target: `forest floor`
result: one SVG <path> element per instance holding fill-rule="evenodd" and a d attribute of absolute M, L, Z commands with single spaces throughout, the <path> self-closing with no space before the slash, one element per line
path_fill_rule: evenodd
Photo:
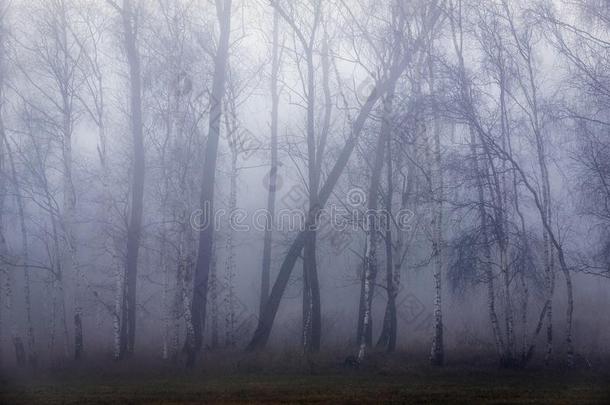
<path fill-rule="evenodd" d="M 204 370 L 186 372 L 180 369 L 151 371 L 101 368 L 95 371 L 89 367 L 85 370 L 71 369 L 40 373 L 28 377 L 3 373 L 0 385 L 0 404 L 17 404 L 58 403 L 66 404 L 129 403 L 161 404 L 182 403 L 432 403 L 491 403 L 495 404 L 520 403 L 597 404 L 610 403 L 610 373 L 588 369 L 566 370 L 548 369 L 504 370 L 492 367 L 474 367 L 458 365 L 436 368 L 424 365 L 414 366 L 398 370 L 380 368 L 355 370 L 338 367 L 334 369 L 317 370 L 315 374 L 292 370 L 288 372 L 247 370 L 228 372 Z"/>

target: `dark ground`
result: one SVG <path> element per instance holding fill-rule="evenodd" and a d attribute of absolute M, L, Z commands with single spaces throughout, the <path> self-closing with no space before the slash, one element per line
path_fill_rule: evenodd
<path fill-rule="evenodd" d="M 440 368 L 431 368 L 424 363 L 404 365 L 394 359 L 392 363 L 381 361 L 364 369 L 354 370 L 341 365 L 320 367 L 288 367 L 282 371 L 276 367 L 258 367 L 241 361 L 238 368 L 231 367 L 187 372 L 180 368 L 160 368 L 134 362 L 130 366 L 102 365 L 98 367 L 62 367 L 26 376 L 23 372 L 3 373 L 0 388 L 0 403 L 7 404 L 60 403 L 65 404 L 102 403 L 144 403 L 148 404 L 189 403 L 450 403 L 489 403 L 504 404 L 511 403 L 610 404 L 610 371 L 584 367 L 568 370 L 538 367 L 522 370 L 505 370 L 489 365 L 465 365 L 455 364 Z"/>

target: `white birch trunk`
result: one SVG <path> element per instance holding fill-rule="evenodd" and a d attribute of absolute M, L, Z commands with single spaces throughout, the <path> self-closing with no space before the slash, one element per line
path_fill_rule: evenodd
<path fill-rule="evenodd" d="M 371 266 L 365 262 L 374 259 L 375 253 L 371 248 L 371 231 L 367 237 L 367 245 L 365 253 L 364 278 L 363 305 L 364 303 L 363 320 L 363 327 L 360 335 L 359 348 L 357 359 L 360 364 L 363 361 L 365 356 L 367 343 L 366 342 L 366 334 L 365 332 L 370 325 L 371 311 L 370 301 L 371 287 L 371 281 L 372 275 Z"/>
<path fill-rule="evenodd" d="M 120 342 L 121 344 L 121 317 L 122 305 L 124 297 L 124 287 L 122 266 L 119 260 L 115 265 L 115 276 L 114 274 L 115 282 L 114 309 L 113 320 L 113 355 L 115 360 L 119 360 L 121 352 Z"/>
<path fill-rule="evenodd" d="M 219 341 L 219 317 L 218 294 L 218 273 L 215 244 L 214 242 L 212 249 L 213 258 L 212 259 L 210 271 L 210 286 L 211 308 L 211 347 L 214 348 L 218 347 Z"/>
<path fill-rule="evenodd" d="M 163 326 L 163 333 L 162 356 L 162 360 L 169 360 L 169 344 L 170 322 L 172 314 L 169 297 L 170 291 L 169 269 L 165 259 L 164 248 L 163 250 L 164 243 L 162 243 L 162 247 L 160 255 L 161 266 L 163 270 L 163 280 L 164 278 L 162 300 Z"/>
<path fill-rule="evenodd" d="M 237 151 L 234 149 L 232 153 L 230 181 L 229 214 L 230 215 L 229 226 L 226 244 L 227 252 L 227 256 L 225 266 L 225 286 L 224 290 L 225 294 L 224 298 L 225 314 L 225 346 L 230 347 L 235 346 L 235 294 L 234 289 L 235 265 L 234 226 L 235 228 L 234 217 L 236 208 L 237 188 Z"/>
<path fill-rule="evenodd" d="M 432 138 L 433 160 L 431 174 L 433 205 L 433 243 L 432 250 L 434 269 L 433 277 L 434 279 L 434 336 L 431 351 L 431 361 L 433 364 L 440 365 L 444 363 L 444 346 L 442 312 L 442 270 L 443 266 L 442 257 L 442 247 L 444 242 L 442 229 L 443 213 L 443 175 L 441 157 L 440 134 L 440 125 L 437 108 L 435 103 L 433 103 L 433 140 Z M 431 59 L 429 63 L 430 87 L 432 94 L 435 90 L 434 83 L 434 74 Z"/>

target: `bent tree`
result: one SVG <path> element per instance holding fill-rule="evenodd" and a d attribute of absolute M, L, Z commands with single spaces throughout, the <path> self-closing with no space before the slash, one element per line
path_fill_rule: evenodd
<path fill-rule="evenodd" d="M 355 119 L 351 125 L 351 132 L 346 140 L 319 193 L 319 204 L 310 209 L 305 220 L 304 228 L 314 226 L 321 210 L 327 202 L 353 151 L 357 144 L 365 123 L 376 103 L 398 79 L 411 62 L 412 58 L 420 49 L 427 36 L 439 17 L 440 11 L 436 1 L 427 4 L 421 26 L 420 31 L 414 39 L 405 44 L 401 51 L 400 56 L 395 59 L 387 74 L 377 80 L 365 102 L 360 109 Z M 300 231 L 291 244 L 285 256 L 263 312 L 259 317 L 258 324 L 253 336 L 247 347 L 249 351 L 260 349 L 266 345 L 283 295 L 290 278 L 291 273 L 305 243 L 306 237 L 306 231 Z"/>

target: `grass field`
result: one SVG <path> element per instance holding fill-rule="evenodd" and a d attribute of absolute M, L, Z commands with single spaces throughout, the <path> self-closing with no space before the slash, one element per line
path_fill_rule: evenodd
<path fill-rule="evenodd" d="M 506 370 L 459 367 L 448 367 L 441 369 L 420 367 L 395 373 L 366 370 L 333 370 L 314 375 L 295 372 L 287 374 L 256 372 L 224 374 L 219 375 L 211 372 L 120 372 L 104 371 L 94 375 L 89 369 L 85 374 L 73 371 L 52 373 L 31 377 L 5 376 L 0 391 L 0 401 L 5 404 L 59 403 L 63 404 L 130 403 L 164 404 L 179 403 L 436 403 L 522 403 L 599 404 L 610 403 L 610 378 L 607 374 L 585 370 L 567 372 L 544 370 Z"/>

